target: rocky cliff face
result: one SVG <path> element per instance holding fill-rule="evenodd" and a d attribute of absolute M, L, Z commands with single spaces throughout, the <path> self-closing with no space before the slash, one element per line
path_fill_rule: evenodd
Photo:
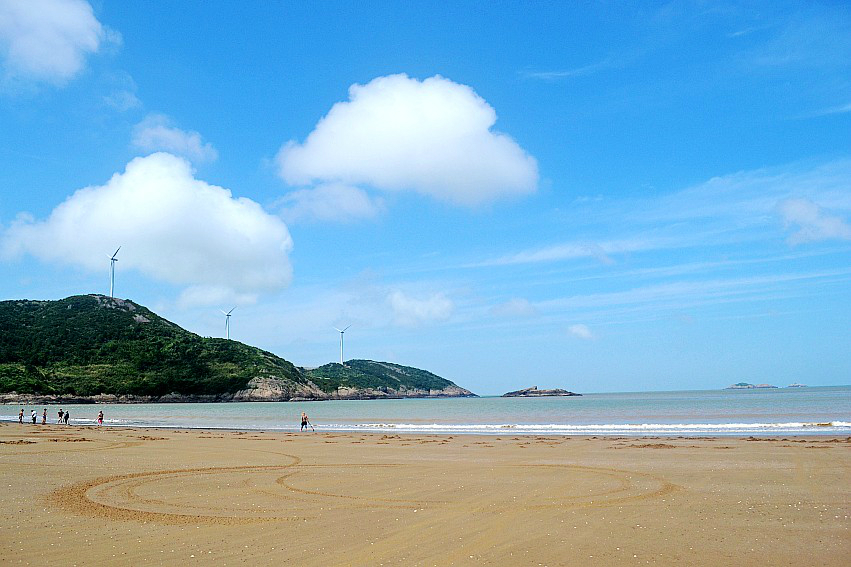
<path fill-rule="evenodd" d="M 312 383 L 298 384 L 273 377 L 264 376 L 252 379 L 246 388 L 237 392 L 212 395 L 192 395 L 173 393 L 162 396 L 119 395 L 105 394 L 90 396 L 23 394 L 12 393 L 0 394 L 0 404 L 16 404 L 41 405 L 103 403 L 173 403 L 196 402 L 250 402 L 352 400 L 414 398 L 471 397 L 476 395 L 463 388 L 454 385 L 441 389 L 430 390 L 410 388 L 354 388 L 342 387 L 331 393 L 324 392 Z"/>
<path fill-rule="evenodd" d="M 429 390 L 403 387 L 396 389 L 387 387 L 375 388 L 361 388 L 341 387 L 332 392 L 324 392 L 313 384 L 300 384 L 295 387 L 291 383 L 281 382 L 273 378 L 255 378 L 249 382 L 249 388 L 240 391 L 235 394 L 232 401 L 258 401 L 343 400 L 411 398 L 448 397 L 466 397 L 475 396 L 472 392 L 454 385 L 441 389 L 435 389 Z"/>
<path fill-rule="evenodd" d="M 361 389 L 341 387 L 335 392 L 328 394 L 326 399 L 380 399 L 384 398 L 388 399 L 399 398 L 434 398 L 457 397 L 475 397 L 475 394 L 463 388 L 454 385 L 441 389 L 431 389 L 429 390 L 403 387 L 399 389 L 387 388 L 367 388 Z"/>
<path fill-rule="evenodd" d="M 248 387 L 235 393 L 230 401 L 286 401 L 296 399 L 327 399 L 326 394 L 312 383 L 303 384 L 286 381 L 273 377 L 256 377 L 249 381 Z"/>

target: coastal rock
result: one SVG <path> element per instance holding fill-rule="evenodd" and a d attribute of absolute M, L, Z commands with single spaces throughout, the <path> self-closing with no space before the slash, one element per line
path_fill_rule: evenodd
<path fill-rule="evenodd" d="M 741 382 L 727 387 L 726 389 L 771 389 L 778 387 L 773 385 L 767 384 L 753 384 Z"/>
<path fill-rule="evenodd" d="M 327 399 L 352 400 L 379 399 L 424 398 L 467 397 L 475 397 L 476 395 L 466 389 L 454 385 L 441 389 L 423 389 L 402 387 L 398 389 L 384 387 L 380 388 L 357 388 L 341 387 L 337 390 L 329 394 Z"/>
<path fill-rule="evenodd" d="M 282 380 L 273 376 L 254 377 L 247 383 L 248 387 L 233 394 L 231 401 L 287 401 L 293 399 L 327 399 L 327 395 L 312 383 L 300 384 L 287 380 Z"/>
<path fill-rule="evenodd" d="M 561 389 L 538 390 L 537 386 L 516 391 L 508 392 L 502 395 L 502 397 L 547 397 L 570 396 L 581 396 L 581 394 L 576 393 Z"/>

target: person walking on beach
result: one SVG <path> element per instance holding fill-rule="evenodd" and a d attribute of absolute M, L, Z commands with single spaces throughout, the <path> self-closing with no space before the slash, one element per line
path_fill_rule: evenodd
<path fill-rule="evenodd" d="M 31 419 L 33 424 L 36 424 L 37 422 L 37 414 L 35 409 L 31 410 Z"/>
<path fill-rule="evenodd" d="M 45 425 L 47 421 L 47 408 L 44 408 L 42 416 L 42 425 Z"/>
<path fill-rule="evenodd" d="M 98 426 L 102 426 L 104 417 L 103 415 L 103 411 L 101 410 L 98 415 L 97 420 Z"/>
<path fill-rule="evenodd" d="M 63 423 L 62 422 L 64 413 L 62 409 L 60 408 L 58 412 L 58 419 L 56 423 L 59 424 Z"/>
<path fill-rule="evenodd" d="M 19 415 L 19 423 L 23 423 L 24 410 L 23 406 L 20 410 Z"/>
<path fill-rule="evenodd" d="M 66 426 L 67 424 L 68 426 L 69 422 L 70 411 L 66 411 L 64 414 L 64 422 Z"/>
<path fill-rule="evenodd" d="M 310 425 L 309 419 L 306 413 L 302 411 L 301 416 L 301 427 L 300 431 L 301 431 L 305 430 L 309 425 L 314 432 L 315 430 L 311 424 Z"/>

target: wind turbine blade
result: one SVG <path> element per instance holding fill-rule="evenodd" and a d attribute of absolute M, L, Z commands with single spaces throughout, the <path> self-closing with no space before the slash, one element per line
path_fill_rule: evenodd
<path fill-rule="evenodd" d="M 228 315 L 228 313 L 223 310 L 220 309 L 220 312 L 223 314 Z"/>
<path fill-rule="evenodd" d="M 228 316 L 231 312 L 232 314 L 232 311 L 236 309 L 236 306 L 234 307 L 229 311 L 227 312 Z"/>
<path fill-rule="evenodd" d="M 346 326 L 341 332 L 343 332 L 352 326 L 350 325 Z"/>
<path fill-rule="evenodd" d="M 335 330 L 342 333 L 344 331 L 342 330 L 341 330 L 335 327 L 333 327 Z"/>
<path fill-rule="evenodd" d="M 115 257 L 119 251 L 121 247 L 120 245 L 118 248 L 112 256 L 112 259 L 115 259 Z"/>

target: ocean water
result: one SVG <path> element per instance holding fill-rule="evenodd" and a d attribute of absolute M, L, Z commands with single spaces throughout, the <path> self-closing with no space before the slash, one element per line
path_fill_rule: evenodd
<path fill-rule="evenodd" d="M 521 398 L 482 397 L 478 398 L 296 402 L 129 404 L 65 405 L 74 425 L 94 425 L 98 411 L 104 411 L 106 426 L 121 426 L 282 431 L 298 431 L 300 412 L 306 412 L 317 431 L 339 431 L 440 434 L 708 436 L 713 435 L 851 435 L 851 386 L 768 389 L 585 394 L 581 397 Z M 19 405 L 0 406 L 0 422 L 17 421 Z M 49 406 L 48 421 L 55 424 L 58 406 Z M 25 420 L 34 406 L 25 406 Z M 43 406 L 37 406 L 40 423 Z"/>

